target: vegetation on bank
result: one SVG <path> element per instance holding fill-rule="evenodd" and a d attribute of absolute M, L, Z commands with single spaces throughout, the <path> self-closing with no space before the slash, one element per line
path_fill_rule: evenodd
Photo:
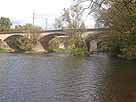
<path fill-rule="evenodd" d="M 99 25 L 96 27 L 105 27 L 110 29 L 111 30 L 107 33 L 109 34 L 108 39 L 105 38 L 103 42 L 102 41 L 99 47 L 105 52 L 109 51 L 108 52 L 112 53 L 117 56 L 122 58 L 131 60 L 132 59 L 136 59 L 136 0 L 88 0 L 75 0 L 78 6 L 79 5 L 84 5 L 83 10 L 84 11 L 89 11 L 89 14 L 94 14 L 94 15 L 96 19 L 96 25 Z M 88 6 L 83 4 L 86 3 L 88 4 Z M 99 26 L 100 25 L 102 26 Z"/>
<path fill-rule="evenodd" d="M 83 36 L 84 32 L 85 34 L 85 28 L 86 30 L 85 24 L 83 18 L 83 14 L 80 12 L 82 12 L 81 9 L 82 11 L 82 6 L 74 5 L 73 4 L 70 8 L 64 9 L 62 16 L 59 17 L 59 19 L 56 19 L 56 23 L 55 26 L 56 28 L 60 28 L 64 30 L 68 35 L 69 36 L 67 40 L 67 46 L 68 44 L 67 52 L 73 55 L 77 56 L 81 55 L 79 56 L 84 56 L 86 54 L 87 50 L 87 49 L 84 37 Z"/>
<path fill-rule="evenodd" d="M 12 50 L 10 49 L 6 49 L 0 48 L 0 53 L 5 53 L 12 52 Z"/>
<path fill-rule="evenodd" d="M 111 2 L 107 3 L 111 5 L 107 10 L 100 10 L 99 12 L 100 16 L 98 17 L 98 21 L 101 22 L 103 22 L 105 26 L 110 28 L 111 29 L 110 36 L 112 39 L 107 41 L 107 43 L 108 51 L 111 52 L 119 57 L 124 58 L 129 60 L 134 59 L 136 59 L 136 1 L 132 0 L 130 1 L 126 0 L 120 1 L 116 0 L 113 2 L 109 0 Z"/>

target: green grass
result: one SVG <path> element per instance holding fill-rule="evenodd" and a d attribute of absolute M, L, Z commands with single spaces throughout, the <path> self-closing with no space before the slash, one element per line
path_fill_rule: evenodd
<path fill-rule="evenodd" d="M 72 48 L 68 51 L 73 55 L 76 56 L 85 56 L 86 55 L 85 50 L 86 49 L 78 48 Z"/>
<path fill-rule="evenodd" d="M 6 49 L 0 48 L 0 53 L 3 53 L 12 52 L 8 49 Z"/>

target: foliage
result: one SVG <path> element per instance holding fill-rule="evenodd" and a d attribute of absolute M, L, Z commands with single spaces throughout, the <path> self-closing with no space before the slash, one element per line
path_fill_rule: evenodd
<path fill-rule="evenodd" d="M 57 27 L 63 28 L 64 31 L 67 32 L 67 33 L 69 37 L 68 43 L 69 47 L 72 51 L 71 52 L 75 53 L 75 49 L 84 49 L 84 46 L 86 46 L 84 42 L 85 42 L 83 38 L 83 35 L 85 31 L 85 26 L 84 21 L 82 17 L 83 17 L 82 12 L 81 14 L 82 7 L 77 5 L 72 5 L 70 8 L 64 9 L 64 12 L 61 17 L 58 17 L 60 18 L 56 21 L 59 21 L 59 24 L 57 23 L 56 25 L 60 25 Z M 78 54 L 78 51 L 77 52 Z"/>
<path fill-rule="evenodd" d="M 127 38 L 125 37 L 126 38 L 121 37 L 123 38 L 117 40 L 117 39 L 112 40 L 107 42 L 107 48 L 108 48 L 110 52 L 112 52 L 118 56 L 119 57 L 127 59 L 135 59 L 136 57 L 136 39 L 135 41 L 136 37 L 136 33 L 129 33 L 128 35 L 127 33 Z"/>
<path fill-rule="evenodd" d="M 21 37 L 23 38 L 18 38 L 15 40 L 16 46 L 16 51 L 18 52 L 31 51 L 33 47 L 33 45 L 30 39 L 29 39 L 25 37 Z"/>
<path fill-rule="evenodd" d="M 20 25 L 19 25 L 15 27 L 15 31 L 21 31 L 27 33 L 25 35 L 25 39 L 21 39 L 21 41 L 19 38 L 18 42 L 17 42 L 21 49 L 26 50 L 24 51 L 31 50 L 32 50 L 37 43 L 38 39 L 40 35 L 40 33 L 42 29 L 43 28 L 36 26 L 31 25 L 33 24 L 27 24 L 22 26 Z"/>
<path fill-rule="evenodd" d="M 15 31 L 29 32 L 32 32 L 34 29 L 34 31 L 38 31 L 42 30 L 42 28 L 38 26 L 32 26 L 34 25 L 27 23 L 29 24 L 21 25 L 16 25 L 15 27 Z"/>
<path fill-rule="evenodd" d="M 74 0 L 75 4 L 76 5 L 84 7 L 82 9 L 82 13 L 85 12 L 89 14 L 87 15 L 92 15 L 92 14 L 97 12 L 99 9 L 103 8 L 103 5 L 108 4 L 107 3 L 108 0 Z M 108 5 L 106 5 L 106 6 L 107 6 Z"/>
<path fill-rule="evenodd" d="M 70 49 L 69 50 L 69 51 L 72 55 L 77 56 L 85 56 L 86 54 L 86 52 L 85 54 L 86 50 L 82 48 L 72 48 Z"/>
<path fill-rule="evenodd" d="M 50 41 L 49 42 L 49 46 L 50 44 L 49 49 L 54 49 L 55 47 L 55 49 L 59 48 L 60 39 L 59 39 L 55 37 L 56 38 L 54 38 Z"/>
<path fill-rule="evenodd" d="M 114 37 L 113 38 L 115 39 L 111 42 L 113 43 L 109 42 L 109 43 L 111 51 L 117 55 L 117 56 L 128 59 L 135 59 L 136 57 L 136 3 L 132 1 L 128 2 L 124 0 L 125 1 L 121 1 L 115 0 L 115 1 L 110 3 L 111 7 L 106 10 L 101 10 L 99 14 L 102 15 L 99 18 L 100 22 L 103 22 L 105 26 L 109 27 L 110 28 L 112 32 L 111 32 Z"/>
<path fill-rule="evenodd" d="M 5 31 L 9 31 L 10 29 L 12 24 L 9 18 L 3 17 L 1 17 L 0 20 L 0 30 L 1 32 Z"/>
<path fill-rule="evenodd" d="M 61 19 L 57 18 L 55 20 L 55 24 L 54 25 L 55 29 L 63 29 L 63 28 L 62 24 L 63 26 Z"/>
<path fill-rule="evenodd" d="M 0 48 L 0 53 L 10 52 L 12 50 Z"/>
<path fill-rule="evenodd" d="M 105 46 L 106 50 L 110 51 L 111 52 L 120 57 L 122 57 L 128 59 L 136 59 L 136 1 L 134 0 L 83 0 L 77 0 L 80 5 L 85 2 L 88 2 L 89 4 L 90 5 L 84 8 L 86 9 L 90 9 L 90 12 L 94 11 L 95 13 L 95 17 L 97 18 L 97 22 L 103 24 L 105 28 L 106 27 L 110 28 L 109 36 L 111 40 L 107 40 L 107 42 L 102 46 Z"/>

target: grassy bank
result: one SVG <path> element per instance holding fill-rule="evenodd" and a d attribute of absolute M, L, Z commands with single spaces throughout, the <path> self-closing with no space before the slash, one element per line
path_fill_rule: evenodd
<path fill-rule="evenodd" d="M 5 53 L 12 52 L 12 50 L 10 49 L 6 49 L 0 48 L 0 53 Z"/>

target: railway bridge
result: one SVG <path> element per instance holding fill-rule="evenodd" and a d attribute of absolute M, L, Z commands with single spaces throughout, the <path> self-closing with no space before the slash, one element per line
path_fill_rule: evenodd
<path fill-rule="evenodd" d="M 49 31 L 44 31 L 40 32 L 38 38 L 37 37 L 38 41 L 38 45 L 37 43 L 36 47 L 39 51 L 43 51 L 43 49 L 46 53 L 48 51 L 49 45 L 49 41 L 55 37 L 57 36 L 59 37 L 63 36 L 67 36 L 70 34 L 68 34 L 63 30 L 47 30 Z M 103 37 L 100 35 L 104 35 L 103 31 L 104 32 L 108 30 L 107 28 L 96 28 L 98 29 L 94 28 L 96 29 L 88 29 L 84 30 L 87 31 L 83 34 L 86 36 L 86 35 L 90 35 L 89 38 L 88 40 L 87 38 L 88 51 L 98 50 L 97 49 L 97 43 L 98 43 L 101 41 L 97 39 L 101 39 Z M 27 33 L 25 32 L 4 32 L 0 33 L 1 48 L 2 47 L 2 43 L 7 44 L 10 48 L 14 49 L 13 45 L 15 45 L 15 43 L 14 43 L 9 42 L 7 41 L 12 39 L 12 42 L 14 42 L 16 38 L 21 37 L 23 37 L 27 35 Z"/>

